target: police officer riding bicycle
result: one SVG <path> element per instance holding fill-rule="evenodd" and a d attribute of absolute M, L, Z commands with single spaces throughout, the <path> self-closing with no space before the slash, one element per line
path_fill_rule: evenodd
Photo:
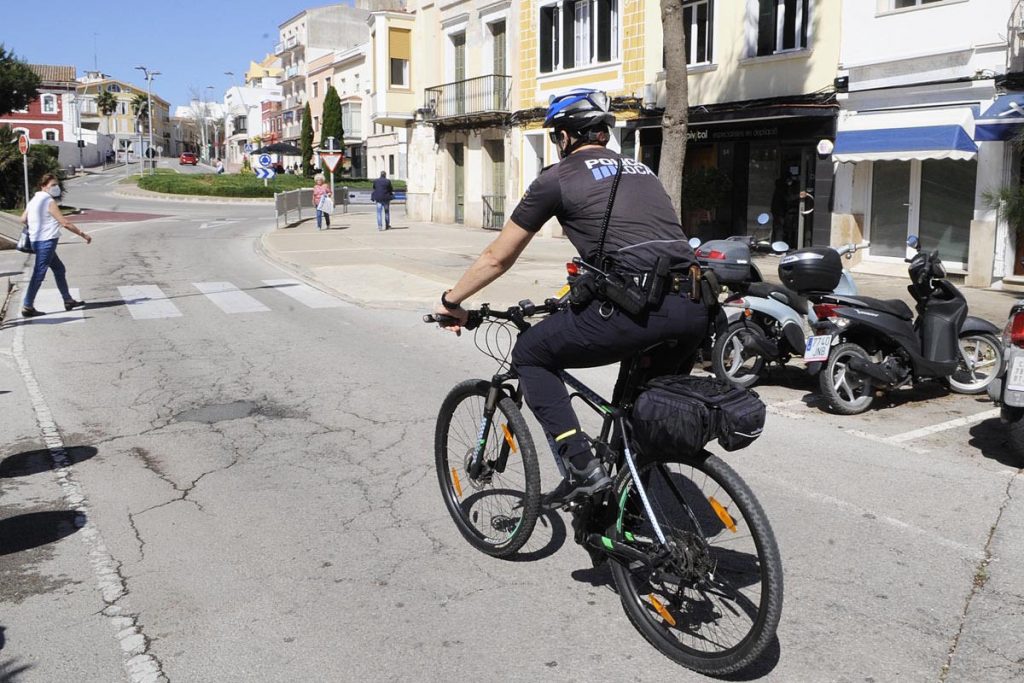
<path fill-rule="evenodd" d="M 607 93 L 591 90 L 578 90 L 552 98 L 544 122 L 562 160 L 543 170 L 522 198 L 499 234 L 452 288 L 443 293 L 437 313 L 455 318 L 459 323 L 447 328 L 458 332 L 468 316 L 460 304 L 509 270 L 538 230 L 554 216 L 585 263 L 593 266 L 602 278 L 595 282 L 582 278 L 572 293 L 573 305 L 546 318 L 520 335 L 511 355 L 526 401 L 565 462 L 566 477 L 548 497 L 548 503 L 561 503 L 603 490 L 612 482 L 579 424 L 559 372 L 564 369 L 600 366 L 618 362 L 657 342 L 678 339 L 675 355 L 682 360 L 693 354 L 707 331 L 707 308 L 691 295 L 696 260 L 668 196 L 655 174 L 645 165 L 606 149 L 615 120 Z"/>

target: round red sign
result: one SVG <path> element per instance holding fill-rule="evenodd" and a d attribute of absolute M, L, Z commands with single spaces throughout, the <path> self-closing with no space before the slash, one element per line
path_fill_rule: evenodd
<path fill-rule="evenodd" d="M 27 135 L 21 134 L 19 137 L 19 150 L 22 155 L 27 154 L 29 146 L 29 141 Z"/>

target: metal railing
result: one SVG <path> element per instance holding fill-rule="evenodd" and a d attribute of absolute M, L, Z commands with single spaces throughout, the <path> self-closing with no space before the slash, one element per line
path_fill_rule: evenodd
<path fill-rule="evenodd" d="M 435 86 L 425 89 L 424 108 L 427 112 L 427 118 L 440 119 L 489 113 L 509 113 L 509 97 L 513 77 L 504 75 L 488 75 Z"/>
<path fill-rule="evenodd" d="M 505 220 L 505 195 L 483 195 L 483 227 L 486 229 L 494 229 L 499 230 L 503 227 Z"/>
<path fill-rule="evenodd" d="M 1024 46 L 1022 42 L 1024 38 L 1024 0 L 1018 0 L 1014 7 L 1007 25 L 1007 40 L 1008 44 L 1007 55 L 1007 73 L 1024 70 Z"/>

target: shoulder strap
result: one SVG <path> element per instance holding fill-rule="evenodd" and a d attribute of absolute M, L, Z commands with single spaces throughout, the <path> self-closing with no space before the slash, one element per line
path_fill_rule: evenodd
<path fill-rule="evenodd" d="M 604 254 L 606 238 L 618 185 L 621 178 L 623 165 L 621 157 L 617 159 L 617 167 L 616 174 L 613 181 L 605 214 L 603 219 L 597 257 L 598 267 L 604 267 Z"/>

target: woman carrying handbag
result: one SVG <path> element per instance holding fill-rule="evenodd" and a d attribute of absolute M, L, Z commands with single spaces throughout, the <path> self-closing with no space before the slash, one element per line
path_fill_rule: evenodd
<path fill-rule="evenodd" d="M 33 271 L 23 300 L 22 317 L 31 317 L 45 314 L 34 308 L 35 298 L 44 280 L 48 269 L 52 271 L 66 310 L 84 306 L 84 302 L 73 300 L 66 281 L 66 268 L 56 253 L 61 226 L 83 238 L 87 244 L 92 242 L 91 236 L 78 228 L 61 213 L 56 201 L 62 194 L 57 178 L 52 174 L 44 174 L 40 180 L 39 189 L 29 202 L 21 217 L 22 223 L 27 223 L 29 248 L 35 255 Z"/>

